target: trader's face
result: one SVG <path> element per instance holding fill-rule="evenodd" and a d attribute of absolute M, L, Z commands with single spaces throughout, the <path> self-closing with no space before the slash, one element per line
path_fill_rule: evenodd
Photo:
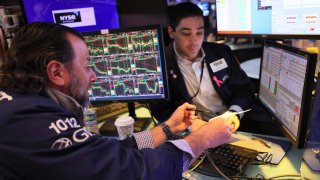
<path fill-rule="evenodd" d="M 88 103 L 89 97 L 88 90 L 90 87 L 90 83 L 94 82 L 97 78 L 95 74 L 89 65 L 90 65 L 91 61 L 89 53 L 86 45 L 85 42 L 77 37 L 70 35 L 69 38 L 73 48 L 75 57 L 74 58 L 72 62 L 72 67 L 70 70 L 70 77 L 69 92 L 72 98 L 73 97 L 80 105 L 84 106 Z"/>
<path fill-rule="evenodd" d="M 180 22 L 178 26 L 176 27 L 175 32 L 169 25 L 168 30 L 170 37 L 175 40 L 174 41 L 176 49 L 181 56 L 191 61 L 193 61 L 198 57 L 200 56 L 200 49 L 204 39 L 204 25 L 203 18 L 200 16 L 194 16 L 196 17 L 191 17 L 183 18 Z"/>

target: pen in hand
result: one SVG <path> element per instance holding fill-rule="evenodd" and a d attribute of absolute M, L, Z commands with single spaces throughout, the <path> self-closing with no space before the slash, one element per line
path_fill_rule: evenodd
<path fill-rule="evenodd" d="M 187 109 L 190 111 L 200 112 L 205 113 L 209 113 L 211 111 L 206 110 L 202 110 L 194 109 Z"/>

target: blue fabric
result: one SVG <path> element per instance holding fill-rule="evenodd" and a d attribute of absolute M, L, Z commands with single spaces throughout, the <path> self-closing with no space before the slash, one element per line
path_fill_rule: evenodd
<path fill-rule="evenodd" d="M 170 143 L 165 143 L 155 150 L 147 149 L 138 150 L 134 138 L 131 138 L 121 142 L 117 140 L 105 138 L 101 136 L 89 133 L 81 126 L 79 120 L 74 118 L 74 115 L 64 108 L 58 105 L 48 98 L 40 95 L 28 95 L 11 92 L 0 91 L 0 173 L 4 178 L 21 179 L 44 179 L 48 180 L 53 179 L 96 179 L 182 179 L 182 151 L 178 149 Z M 1 93 L 13 98 L 2 98 Z"/>
<path fill-rule="evenodd" d="M 311 118 L 310 127 L 309 136 L 307 140 L 307 147 L 320 148 L 320 77 L 318 77 L 316 92 L 316 95 L 314 101 L 312 114 Z"/>

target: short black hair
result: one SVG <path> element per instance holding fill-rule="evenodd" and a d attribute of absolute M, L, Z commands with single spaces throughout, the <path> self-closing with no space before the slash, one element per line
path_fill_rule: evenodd
<path fill-rule="evenodd" d="M 71 34 L 82 39 L 83 39 L 80 33 L 69 27 L 53 23 L 45 22 L 34 22 L 23 27 L 18 31 L 12 42 L 11 46 L 8 51 L 8 58 L 0 67 L 0 88 L 9 89 L 13 89 L 21 92 L 30 93 L 37 93 L 41 91 L 46 84 L 46 65 L 52 60 L 56 60 L 67 65 L 71 63 L 74 58 L 74 52 L 71 44 L 68 39 L 67 35 Z"/>
<path fill-rule="evenodd" d="M 173 28 L 174 32 L 177 26 L 178 26 L 180 22 L 183 18 L 192 17 L 203 17 L 203 12 L 196 4 L 189 2 L 183 2 L 169 7 L 168 9 L 169 25 Z"/>

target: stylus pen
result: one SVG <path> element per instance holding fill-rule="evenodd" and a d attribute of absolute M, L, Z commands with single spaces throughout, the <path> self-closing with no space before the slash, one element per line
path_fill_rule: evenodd
<path fill-rule="evenodd" d="M 189 111 L 202 112 L 208 113 L 211 111 L 205 110 L 192 109 L 188 109 Z M 237 112 L 231 112 L 236 115 L 237 114 L 241 114 L 252 110 L 250 109 L 248 109 L 243 111 Z"/>
<path fill-rule="evenodd" d="M 200 112 L 205 113 L 209 113 L 211 111 L 206 110 L 202 110 L 194 109 L 187 109 L 190 111 Z"/>
<path fill-rule="evenodd" d="M 234 112 L 232 113 L 236 115 L 237 114 L 241 114 L 252 110 L 250 109 L 249 109 L 242 111 L 238 112 Z"/>

